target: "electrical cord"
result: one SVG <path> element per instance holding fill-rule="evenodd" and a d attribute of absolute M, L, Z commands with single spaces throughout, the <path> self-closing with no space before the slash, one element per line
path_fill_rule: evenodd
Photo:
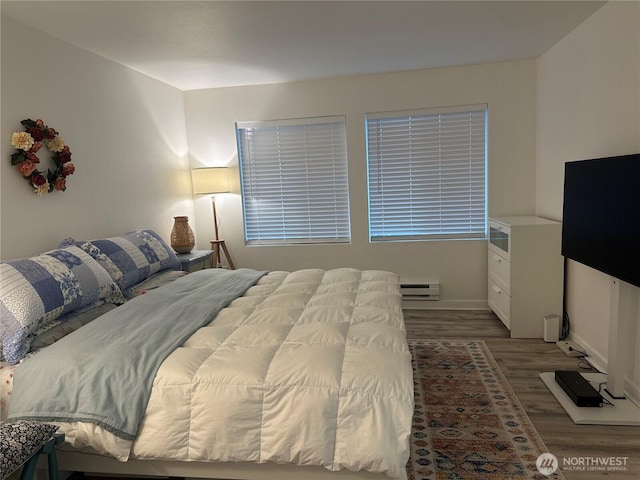
<path fill-rule="evenodd" d="M 597 387 L 598 393 L 602 393 L 602 387 L 608 383 L 605 381 L 602 382 L 599 382 Z M 604 403 L 611 406 L 616 406 L 613 403 L 603 396 L 601 395 Z"/>
<path fill-rule="evenodd" d="M 583 357 L 589 356 L 588 355 L 587 353 L 569 346 L 568 349 L 569 353 L 570 352 L 574 351 L 578 353 Z"/>
<path fill-rule="evenodd" d="M 603 388 L 607 383 L 606 379 L 602 382 L 598 382 L 596 387 L 595 381 L 588 381 L 594 388 L 597 388 L 598 393 L 601 394 L 603 403 L 611 406 L 615 406 L 615 404 L 608 400 L 602 393 Z M 602 372 L 593 366 L 586 357 L 580 357 L 578 364 L 579 368 L 593 370 L 597 373 L 607 376 L 604 372 Z"/>
<path fill-rule="evenodd" d="M 561 332 L 560 340 L 565 340 L 568 336 L 570 332 L 570 321 L 568 313 L 564 310 Z"/>
<path fill-rule="evenodd" d="M 598 373 L 602 373 L 592 365 L 586 357 L 579 357 L 578 367 L 585 370 L 592 370 Z"/>
<path fill-rule="evenodd" d="M 602 374 L 606 376 L 606 373 L 601 371 L 592 364 L 587 357 L 589 355 L 585 353 L 573 348 L 574 347 L 569 347 L 569 351 L 577 351 L 584 354 L 585 356 L 575 357 L 579 359 L 578 361 L 578 367 L 585 370 L 590 370 L 596 373 Z"/>

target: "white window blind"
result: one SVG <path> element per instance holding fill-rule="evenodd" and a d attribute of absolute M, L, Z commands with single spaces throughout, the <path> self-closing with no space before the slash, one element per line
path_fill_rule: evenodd
<path fill-rule="evenodd" d="M 237 123 L 237 131 L 245 230 L 245 240 L 247 244 L 284 244 L 350 242 L 350 228 L 345 117 L 324 117 L 316 118 L 261 122 Z"/>
<path fill-rule="evenodd" d="M 457 239 L 486 238 L 486 104 L 451 108 L 366 115 L 369 204 L 369 233 L 371 241 L 437 239 Z"/>

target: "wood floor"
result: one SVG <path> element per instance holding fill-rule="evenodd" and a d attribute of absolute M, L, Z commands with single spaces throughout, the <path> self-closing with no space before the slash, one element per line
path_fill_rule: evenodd
<path fill-rule="evenodd" d="M 565 356 L 554 344 L 545 343 L 542 339 L 510 339 L 508 331 L 497 317 L 490 311 L 405 310 L 405 319 L 408 339 L 461 338 L 484 340 L 546 445 L 550 452 L 558 458 L 562 472 L 567 480 L 591 480 L 606 478 L 614 480 L 640 480 L 640 427 L 580 425 L 575 425 L 539 378 L 539 372 L 559 370 L 579 370 L 577 359 Z M 564 459 L 572 459 L 581 457 L 572 461 L 579 462 L 582 457 L 626 457 L 626 471 L 608 471 L 588 470 L 582 467 L 574 467 L 573 471 L 562 467 Z"/>

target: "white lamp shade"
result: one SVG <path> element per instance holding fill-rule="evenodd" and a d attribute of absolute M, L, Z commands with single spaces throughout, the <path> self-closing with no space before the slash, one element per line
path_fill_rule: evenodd
<path fill-rule="evenodd" d="M 221 193 L 225 193 L 230 192 L 230 187 L 229 176 L 227 167 L 209 167 L 207 168 L 198 168 L 192 170 L 192 177 L 193 193 L 196 195 L 201 195 Z"/>

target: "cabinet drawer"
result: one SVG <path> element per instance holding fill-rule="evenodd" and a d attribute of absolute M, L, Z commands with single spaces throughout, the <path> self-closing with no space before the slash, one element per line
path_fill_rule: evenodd
<path fill-rule="evenodd" d="M 510 322 L 510 305 L 511 297 L 491 279 L 489 279 L 489 306 L 503 322 L 507 328 L 511 329 Z"/>
<path fill-rule="evenodd" d="M 211 261 L 211 260 L 207 258 L 203 258 L 198 260 L 191 263 L 185 269 L 183 266 L 183 270 L 191 273 L 197 271 L 202 270 L 206 268 L 210 265 Z"/>
<path fill-rule="evenodd" d="M 209 250 L 195 250 L 187 254 L 176 254 L 181 264 L 181 269 L 186 272 L 193 272 L 211 267 L 213 251 Z"/>
<path fill-rule="evenodd" d="M 494 251 L 510 261 L 511 249 L 511 228 L 496 221 L 490 220 L 489 223 L 489 249 Z"/>
<path fill-rule="evenodd" d="M 509 293 L 511 292 L 510 285 L 510 274 L 511 266 L 510 262 L 490 249 L 488 255 L 488 273 L 490 278 L 494 280 L 496 284 L 501 287 L 501 289 Z"/>

